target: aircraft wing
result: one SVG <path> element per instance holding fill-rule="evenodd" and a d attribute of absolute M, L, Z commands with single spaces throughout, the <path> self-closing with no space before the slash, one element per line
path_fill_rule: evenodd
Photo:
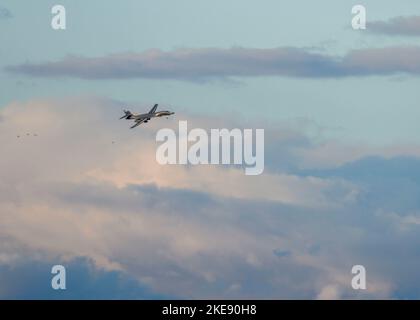
<path fill-rule="evenodd" d="M 155 104 L 151 110 L 149 111 L 149 115 L 151 113 L 155 113 L 156 109 L 157 111 L 158 104 Z"/>
<path fill-rule="evenodd" d="M 144 119 L 140 119 L 135 121 L 137 123 L 131 127 L 129 128 L 132 129 L 138 126 L 143 123 L 143 122 L 147 120 L 146 118 L 142 118 Z"/>

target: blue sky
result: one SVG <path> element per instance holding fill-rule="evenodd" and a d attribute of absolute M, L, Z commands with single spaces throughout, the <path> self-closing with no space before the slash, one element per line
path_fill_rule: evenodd
<path fill-rule="evenodd" d="M 420 298 L 419 276 L 420 166 L 418 88 L 420 84 L 420 2 L 412 0 L 388 3 L 378 0 L 362 1 L 367 10 L 368 30 L 351 30 L 353 1 L 192 1 L 123 1 L 115 2 L 66 0 L 67 31 L 55 31 L 50 27 L 52 1 L 1 1 L 0 6 L 0 145 L 3 150 L 0 165 L 0 279 L 17 279 L 0 283 L 0 298 L 111 298 L 333 298 Z M 188 120 L 191 127 L 214 128 L 264 128 L 266 136 L 266 171 L 259 177 L 246 177 L 237 168 L 160 166 L 155 162 L 155 136 L 159 121 L 132 132 L 118 118 L 123 108 L 142 109 L 157 103 L 176 111 L 177 118 L 164 124 L 176 129 L 178 120 Z M 51 264 L 66 263 L 77 285 L 61 296 L 47 288 Z M 368 291 L 359 293 L 351 289 L 351 265 L 364 264 L 368 271 Z"/>
<path fill-rule="evenodd" d="M 165 1 L 157 1 L 152 4 L 140 1 L 125 1 L 118 5 L 92 1 L 88 3 L 81 1 L 64 1 L 67 11 L 68 29 L 63 32 L 53 31 L 50 26 L 50 9 L 55 1 L 41 1 L 25 10 L 28 5 L 22 1 L 12 1 L 3 3 L 13 14 L 13 18 L 2 21 L 0 36 L 8 45 L 1 49 L 1 66 L 5 66 L 31 62 L 55 61 L 70 55 L 80 55 L 90 57 L 100 57 L 108 54 L 126 52 L 139 52 L 154 48 L 170 51 L 179 48 L 228 48 L 235 46 L 250 48 L 305 47 L 317 47 L 329 54 L 343 54 L 350 50 L 373 47 L 417 44 L 417 37 L 391 37 L 354 31 L 350 27 L 352 1 L 324 1 L 320 3 L 267 1 L 262 5 L 253 1 L 199 2 L 185 0 L 169 4 Z M 248 78 L 238 78 L 239 85 L 220 82 L 209 85 L 201 85 L 171 81 L 147 81 L 140 79 L 96 81 L 80 81 L 76 79 L 57 79 L 30 78 L 2 73 L 0 81 L 5 93 L 0 99 L 3 105 L 17 97 L 23 99 L 48 95 L 97 94 L 133 103 L 138 102 L 152 103 L 157 99 L 163 103 L 175 105 L 199 113 L 213 113 L 228 110 L 236 111 L 249 118 L 260 117 L 267 119 L 286 120 L 305 118 L 326 129 L 325 137 L 383 145 L 394 143 L 415 143 L 419 134 L 417 123 L 418 114 L 416 90 L 419 84 L 418 77 L 405 76 L 356 78 L 322 81 L 276 77 Z M 385 20 L 397 16 L 411 15 L 420 9 L 417 1 L 385 4 L 371 0 L 365 2 L 368 12 L 368 21 Z"/>

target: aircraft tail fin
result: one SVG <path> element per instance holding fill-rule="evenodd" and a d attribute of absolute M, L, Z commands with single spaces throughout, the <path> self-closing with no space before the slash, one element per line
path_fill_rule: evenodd
<path fill-rule="evenodd" d="M 158 104 L 155 104 L 151 110 L 150 109 L 149 113 L 153 113 L 157 110 Z"/>
<path fill-rule="evenodd" d="M 132 116 L 132 113 L 128 110 L 124 110 L 125 115 L 120 118 L 121 119 L 126 119 L 130 116 Z"/>

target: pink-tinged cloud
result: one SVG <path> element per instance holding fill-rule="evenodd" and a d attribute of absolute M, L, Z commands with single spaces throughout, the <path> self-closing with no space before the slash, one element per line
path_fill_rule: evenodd
<path fill-rule="evenodd" d="M 420 47 L 413 47 L 407 46 L 405 47 L 392 47 L 355 50 L 346 55 L 342 62 L 350 73 L 362 75 L 388 75 L 401 73 L 404 74 L 420 75 Z"/>
<path fill-rule="evenodd" d="M 92 57 L 70 56 L 56 62 L 30 63 L 6 67 L 7 71 L 20 74 L 41 77 L 72 77 L 86 79 L 128 79 L 132 78 L 181 80 L 201 82 L 216 79 L 224 79 L 234 77 L 249 77 L 272 76 L 304 78 L 339 78 L 352 76 L 389 75 L 404 73 L 414 75 L 420 75 L 420 47 L 406 47 L 370 48 L 352 51 L 343 56 L 335 56 L 317 53 L 302 48 L 284 47 L 269 49 L 259 49 L 235 47 L 230 49 L 212 48 L 190 49 L 180 49 L 172 51 L 163 51 L 156 49 L 138 53 L 128 53 L 114 54 L 102 57 Z"/>
<path fill-rule="evenodd" d="M 384 272 L 371 273 L 367 292 L 359 293 L 349 289 L 349 264 L 363 260 L 376 266 L 371 256 L 382 252 L 376 247 L 388 245 L 380 236 L 391 234 L 392 226 L 377 224 L 373 214 L 359 203 L 359 195 L 366 202 L 365 189 L 344 180 L 333 178 L 318 178 L 268 170 L 259 177 L 245 176 L 242 169 L 213 166 L 188 167 L 182 166 L 159 166 L 155 160 L 155 132 L 164 125 L 176 129 L 179 118 L 188 119 L 190 127 L 221 125 L 229 128 L 230 124 L 210 117 L 194 117 L 177 113 L 177 119 L 158 119 L 135 130 L 128 130 L 128 122 L 118 120 L 122 108 L 116 102 L 102 99 L 67 98 L 10 104 L 0 111 L 0 143 L 2 150 L 0 161 L 0 263 L 13 265 L 17 259 L 41 256 L 65 261 L 82 256 L 92 259 L 100 269 L 124 271 L 160 293 L 182 297 L 205 298 L 318 298 L 363 296 L 370 297 L 389 297 L 392 291 L 392 283 Z M 405 218 L 408 236 L 417 225 L 417 219 Z M 396 258 L 387 252 L 390 260 L 380 260 L 393 263 Z M 295 136 L 288 134 L 281 138 L 294 140 Z M 398 249 L 390 248 L 393 254 L 401 254 Z M 374 243 L 375 253 L 368 250 Z M 282 256 L 274 252 L 289 252 Z M 397 241 L 406 245 L 405 238 Z M 398 280 L 402 277 L 397 268 Z"/>
<path fill-rule="evenodd" d="M 56 102 L 40 101 L 23 104 L 13 104 L 2 111 L 3 124 L 0 128 L 4 153 L 9 156 L 0 158 L 0 164 L 5 173 L 5 179 L 24 181 L 28 179 L 66 179 L 74 182 L 95 181 L 111 184 L 119 188 L 135 185 L 153 184 L 159 187 L 203 192 L 222 197 L 271 201 L 302 206 L 314 206 L 319 207 L 335 205 L 333 200 L 325 196 L 328 190 L 339 189 L 352 194 L 352 186 L 343 182 L 311 177 L 301 177 L 284 173 L 268 173 L 254 177 L 246 176 L 243 168 L 233 167 L 227 168 L 216 165 L 189 166 L 181 165 L 160 165 L 156 160 L 156 150 L 159 145 L 155 138 L 158 127 L 163 125 L 178 132 L 178 123 L 175 119 L 155 121 L 136 130 L 128 130 L 129 122 L 113 121 L 119 117 L 120 108 L 113 108 L 113 102 L 83 99 L 70 106 L 69 102 Z M 190 129 L 208 126 L 211 119 L 196 118 L 184 115 L 183 120 L 187 120 Z M 216 119 L 214 123 L 226 125 L 230 129 L 229 124 Z M 31 113 L 30 118 L 21 115 Z M 37 154 L 32 158 L 27 157 L 31 154 Z M 93 107 L 86 107 L 89 102 Z M 7 171 L 13 174 L 6 175 Z"/>

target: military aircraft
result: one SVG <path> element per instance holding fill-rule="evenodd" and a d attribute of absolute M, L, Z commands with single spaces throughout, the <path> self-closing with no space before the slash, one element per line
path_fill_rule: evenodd
<path fill-rule="evenodd" d="M 136 124 L 129 128 L 132 129 L 138 126 L 143 123 L 147 123 L 152 118 L 160 117 L 164 116 L 169 117 L 169 116 L 174 114 L 174 112 L 166 111 L 158 111 L 156 112 L 158 105 L 159 104 L 155 104 L 151 110 L 148 113 L 142 114 L 133 113 L 128 110 L 124 110 L 125 115 L 119 119 L 121 119 L 134 120 Z"/>

